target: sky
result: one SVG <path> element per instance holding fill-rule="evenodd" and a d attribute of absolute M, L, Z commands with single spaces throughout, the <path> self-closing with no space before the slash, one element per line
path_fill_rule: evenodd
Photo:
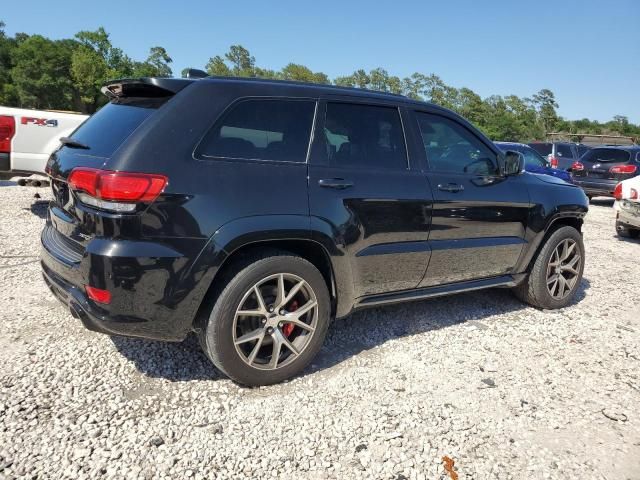
<path fill-rule="evenodd" d="M 164 46 L 172 58 L 174 75 L 178 75 L 184 67 L 203 68 L 210 57 L 224 54 L 232 44 L 241 44 L 256 57 L 256 65 L 277 70 L 290 62 L 303 64 L 332 78 L 352 73 L 355 69 L 383 67 L 391 74 L 402 77 L 417 72 L 439 75 L 450 86 L 471 88 L 482 96 L 515 94 L 522 97 L 530 96 L 545 87 L 556 93 L 559 114 L 568 119 L 588 118 L 606 122 L 616 115 L 626 115 L 633 123 L 640 123 L 640 0 L 577 1 L 565 0 L 483 0 L 428 0 L 381 2 L 353 0 L 212 1 L 116 0 L 97 2 L 86 0 L 23 0 L 4 3 L 0 11 L 7 35 L 22 32 L 56 38 L 69 38 L 81 30 L 94 30 L 102 25 L 110 34 L 112 43 L 137 60 L 143 60 L 152 46 Z"/>

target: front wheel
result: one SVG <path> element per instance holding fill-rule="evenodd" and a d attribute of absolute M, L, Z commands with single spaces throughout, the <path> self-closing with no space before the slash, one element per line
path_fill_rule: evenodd
<path fill-rule="evenodd" d="M 272 252 L 263 256 L 248 260 L 234 270 L 235 274 L 218 297 L 200 339 L 205 352 L 215 365 L 231 378 L 239 383 L 250 386 L 268 385 L 288 379 L 303 370 L 322 346 L 330 320 L 330 303 L 328 289 L 324 278 L 315 266 L 302 258 L 285 253 Z"/>
<path fill-rule="evenodd" d="M 564 226 L 553 232 L 546 241 L 535 260 L 527 279 L 513 289 L 516 296 L 526 303 L 539 308 L 554 309 L 565 307 L 572 302 L 576 294 L 583 275 L 585 254 L 582 236 L 574 227 Z"/>

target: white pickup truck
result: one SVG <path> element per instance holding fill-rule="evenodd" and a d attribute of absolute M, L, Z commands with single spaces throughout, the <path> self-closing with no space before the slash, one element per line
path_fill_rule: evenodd
<path fill-rule="evenodd" d="M 89 116 L 80 114 L 67 112 L 34 110 L 4 107 L 0 106 L 0 172 L 29 173 L 44 173 L 44 169 L 49 156 L 59 145 L 59 138 L 68 136 Z"/>

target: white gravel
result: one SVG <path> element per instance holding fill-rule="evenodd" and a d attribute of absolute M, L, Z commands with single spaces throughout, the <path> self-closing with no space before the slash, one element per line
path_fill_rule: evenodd
<path fill-rule="evenodd" d="M 523 306 L 505 290 L 486 291 L 358 313 L 332 325 L 325 348 L 306 374 L 288 383 L 260 389 L 243 389 L 220 375 L 205 358 L 192 338 L 181 344 L 114 338 L 86 331 L 45 288 L 37 258 L 45 205 L 33 198 L 36 191 L 46 200 L 49 189 L 12 186 L 0 181 L 0 478 L 331 478 L 448 479 L 442 457 L 453 458 L 459 479 L 560 479 L 640 479 L 640 242 L 618 240 L 614 233 L 614 213 L 608 200 L 594 202 L 585 225 L 587 261 L 579 303 L 560 311 L 540 311 Z"/>

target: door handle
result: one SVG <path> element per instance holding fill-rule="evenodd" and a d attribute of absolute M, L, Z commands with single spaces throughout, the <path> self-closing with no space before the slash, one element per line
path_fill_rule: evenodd
<path fill-rule="evenodd" d="M 464 190 L 464 189 L 463 185 L 453 183 L 450 183 L 446 184 L 439 184 L 438 187 L 439 190 L 447 192 L 456 193 Z"/>
<path fill-rule="evenodd" d="M 353 186 L 355 184 L 351 181 L 340 178 L 333 178 L 329 179 L 319 179 L 318 183 L 320 187 L 338 189 L 345 189 Z"/>

